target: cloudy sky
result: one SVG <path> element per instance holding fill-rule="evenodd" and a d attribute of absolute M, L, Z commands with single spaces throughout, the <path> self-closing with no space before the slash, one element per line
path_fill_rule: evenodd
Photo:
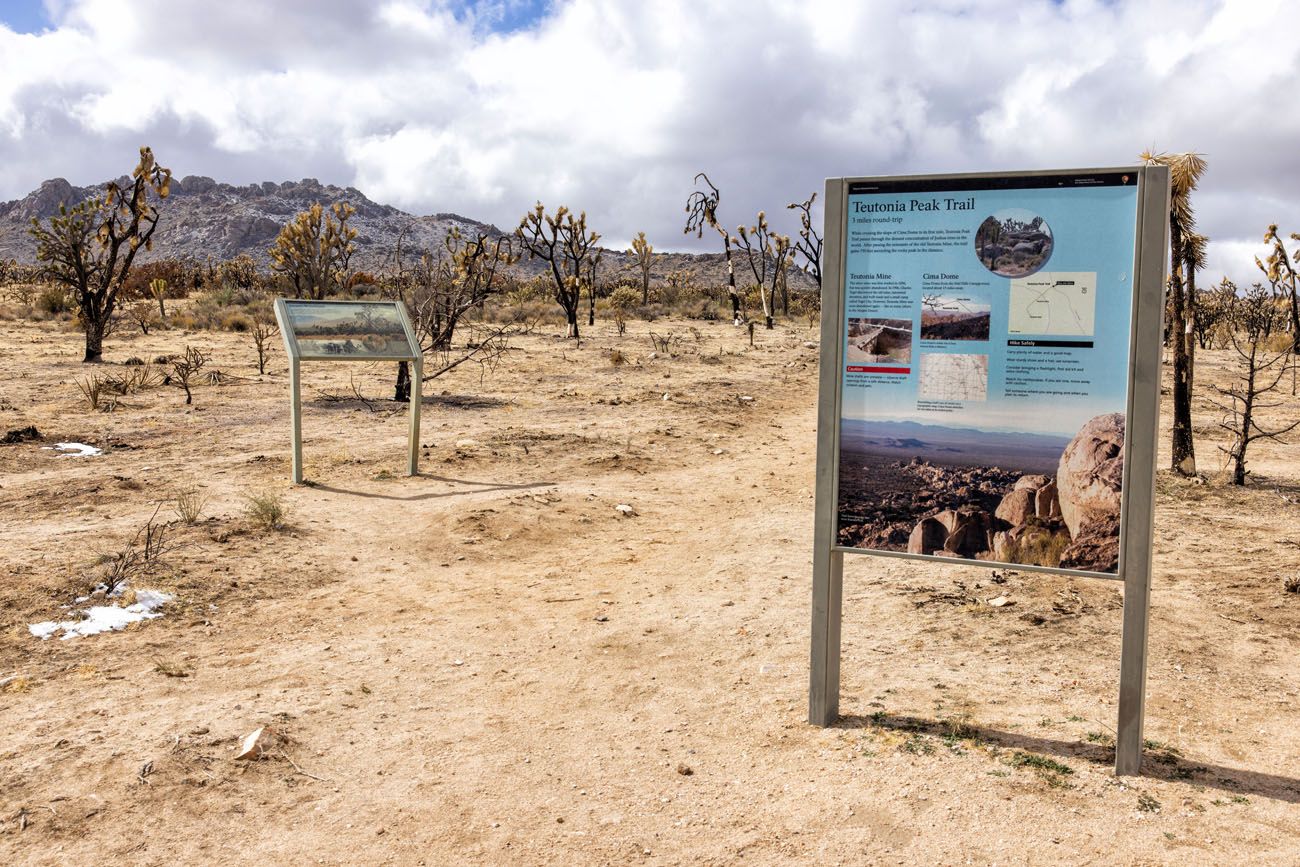
<path fill-rule="evenodd" d="M 826 176 L 1131 164 L 1142 149 L 1203 152 L 1211 166 L 1196 203 L 1201 229 L 1212 238 L 1209 283 L 1226 273 L 1247 281 L 1267 223 L 1300 232 L 1300 112 L 1294 106 L 1300 78 L 1296 9 L 1280 0 L 1018 0 L 794 0 L 653 0 L 6 0 L 0 0 L 0 200 L 21 197 L 49 176 L 93 184 L 131 168 L 137 146 L 147 142 L 177 175 L 202 174 L 233 183 L 310 178 L 357 187 L 375 200 L 419 213 L 452 211 L 510 228 L 536 200 L 583 209 L 612 246 L 643 230 L 660 249 L 717 246 L 682 236 L 683 205 L 697 171 L 706 170 L 723 191 L 721 218 L 733 227 L 763 208 L 788 232 L 795 227 L 783 206 L 821 188 Z"/>

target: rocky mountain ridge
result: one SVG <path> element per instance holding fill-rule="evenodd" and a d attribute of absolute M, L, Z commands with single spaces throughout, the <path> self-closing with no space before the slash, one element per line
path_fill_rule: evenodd
<path fill-rule="evenodd" d="M 154 250 L 142 259 L 167 257 L 225 261 L 246 253 L 265 269 L 269 262 L 268 250 L 283 225 L 316 202 L 328 205 L 345 201 L 357 210 L 348 223 L 358 230 L 353 267 L 378 273 L 390 265 L 399 236 L 404 232 L 403 249 L 442 251 L 445 237 L 454 228 L 471 237 L 480 231 L 493 238 L 508 234 L 495 226 L 453 213 L 416 216 L 389 205 L 378 204 L 353 187 L 340 187 L 309 178 L 294 182 L 231 185 L 203 176 L 192 175 L 172 180 L 170 195 L 160 208 L 162 215 L 154 239 Z M 32 218 L 44 220 L 57 213 L 61 203 L 70 206 L 103 193 L 104 185 L 77 187 L 62 178 L 53 178 L 21 199 L 0 203 L 0 258 L 33 263 L 34 245 L 28 231 Z M 652 284 L 660 284 L 672 270 L 692 270 L 697 285 L 724 285 L 727 277 L 723 254 L 656 253 L 652 268 Z M 622 250 L 605 249 L 597 279 L 603 282 L 619 279 L 641 280 L 629 256 Z M 815 284 L 804 272 L 790 271 L 790 287 L 798 292 L 814 289 Z M 541 274 L 544 263 L 524 259 L 515 269 L 523 275 Z M 747 270 L 739 254 L 735 260 L 737 283 L 743 287 Z"/>

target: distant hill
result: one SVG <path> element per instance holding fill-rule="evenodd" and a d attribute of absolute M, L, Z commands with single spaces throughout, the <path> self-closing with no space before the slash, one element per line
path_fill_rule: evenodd
<path fill-rule="evenodd" d="M 264 268 L 269 264 L 268 250 L 284 223 L 314 203 L 348 202 L 358 211 L 348 222 L 359 231 L 353 264 L 358 270 L 381 271 L 390 260 L 399 235 L 405 230 L 404 250 L 441 250 L 446 235 L 454 226 L 470 237 L 479 231 L 496 238 L 504 233 L 498 227 L 450 212 L 417 217 L 391 206 L 375 203 L 355 188 L 329 185 L 310 178 L 295 182 L 273 182 L 236 186 L 198 175 L 173 180 L 154 239 L 154 250 L 144 258 L 177 257 L 223 261 L 248 253 Z M 0 258 L 34 262 L 34 245 L 27 231 L 33 217 L 45 219 L 56 213 L 61 202 L 70 206 L 102 192 L 104 185 L 77 188 L 61 177 L 43 182 L 39 188 L 21 199 L 0 203 Z M 668 253 L 655 255 L 651 284 L 661 283 L 669 272 L 680 269 L 693 270 L 698 285 L 722 285 L 726 283 L 725 257 L 721 254 Z M 598 277 L 603 283 L 619 277 L 641 277 L 624 251 L 605 249 Z M 791 271 L 791 289 L 808 292 L 816 284 L 804 273 Z M 542 273 L 542 263 L 523 260 L 516 270 L 525 275 Z M 737 283 L 743 286 L 747 267 L 738 256 L 735 262 Z M 658 239 L 662 246 L 678 239 Z"/>

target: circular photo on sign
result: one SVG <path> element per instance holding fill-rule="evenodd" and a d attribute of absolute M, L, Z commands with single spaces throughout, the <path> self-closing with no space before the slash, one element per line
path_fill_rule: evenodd
<path fill-rule="evenodd" d="M 976 231 L 974 242 L 975 252 L 981 263 L 991 272 L 1002 277 L 1014 278 L 1032 275 L 1044 267 L 1050 259 L 1054 245 L 1052 230 L 1043 217 L 1023 208 L 1006 208 L 986 217 Z"/>

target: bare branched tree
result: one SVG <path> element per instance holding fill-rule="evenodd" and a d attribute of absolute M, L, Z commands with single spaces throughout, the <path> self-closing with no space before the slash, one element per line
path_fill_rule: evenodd
<path fill-rule="evenodd" d="M 799 239 L 794 242 L 794 249 L 804 260 L 804 269 L 816 282 L 819 288 L 822 282 L 821 261 L 823 246 L 823 238 L 816 228 L 812 218 L 812 208 L 817 196 L 815 192 L 802 203 L 792 203 L 787 206 L 788 209 L 795 209 L 799 211 L 801 227 L 798 233 Z"/>
<path fill-rule="evenodd" d="M 279 334 L 279 328 L 272 307 L 267 303 L 261 303 L 253 306 L 250 312 L 251 316 L 251 325 L 249 329 L 249 333 L 255 348 L 259 375 L 264 375 L 270 349 L 269 343 Z"/>
<path fill-rule="evenodd" d="M 706 226 L 715 230 L 722 236 L 728 279 L 728 291 L 732 306 L 733 324 L 737 326 L 742 325 L 743 319 L 739 293 L 736 286 L 732 253 L 732 238 L 726 228 L 722 226 L 717 217 L 717 210 L 720 200 L 719 190 L 709 179 L 705 173 L 701 172 L 695 176 L 694 182 L 698 185 L 702 179 L 709 191 L 696 190 L 689 196 L 686 204 L 687 220 L 684 233 L 689 234 L 693 232 L 700 238 Z"/>
<path fill-rule="evenodd" d="M 115 181 L 106 184 L 105 196 L 88 199 L 68 209 L 64 203 L 46 228 L 39 219 L 33 219 L 29 231 L 36 243 L 36 256 L 45 277 L 69 289 L 76 303 L 85 336 L 84 363 L 102 362 L 103 342 L 112 329 L 118 304 L 136 256 L 141 249 L 150 250 L 160 213 L 150 200 L 167 198 L 170 190 L 171 170 L 158 165 L 150 148 L 143 146 L 131 180 L 124 188 Z"/>
<path fill-rule="evenodd" d="M 192 381 L 199 371 L 206 365 L 208 358 L 201 350 L 187 345 L 183 356 L 172 360 L 171 364 L 176 384 L 184 390 L 186 397 L 186 405 L 192 404 Z"/>
<path fill-rule="evenodd" d="M 1225 413 L 1219 425 L 1232 435 L 1230 447 L 1220 447 L 1228 456 L 1232 466 L 1232 482 L 1237 485 L 1245 485 L 1248 446 L 1261 438 L 1276 440 L 1300 426 L 1300 420 L 1278 427 L 1267 428 L 1260 424 L 1259 412 L 1283 405 L 1284 401 L 1262 401 L 1262 397 L 1276 391 L 1286 368 L 1285 360 L 1290 353 L 1290 346 L 1274 353 L 1267 348 L 1268 338 L 1283 328 L 1285 319 L 1272 293 L 1257 283 L 1235 302 L 1230 318 L 1231 344 L 1238 357 L 1239 379 L 1227 389 L 1215 386 L 1215 390 L 1222 400 L 1211 400 Z"/>
<path fill-rule="evenodd" d="M 397 278 L 393 285 L 398 298 L 404 302 L 410 315 L 422 353 L 437 353 L 443 358 L 436 371 L 423 377 L 427 380 L 460 365 L 452 349 L 457 328 L 470 313 L 481 308 L 488 299 L 510 282 L 505 270 L 518 261 L 510 237 L 489 235 L 481 232 L 468 239 L 457 229 L 453 229 L 444 239 L 444 249 L 436 256 L 426 251 L 409 271 L 403 264 L 400 250 L 396 255 Z M 399 362 L 394 400 L 405 401 L 410 400 L 410 373 L 408 364 Z M 463 351 L 472 358 L 480 358 L 489 353 L 492 347 L 470 346 L 470 340 Z"/>

